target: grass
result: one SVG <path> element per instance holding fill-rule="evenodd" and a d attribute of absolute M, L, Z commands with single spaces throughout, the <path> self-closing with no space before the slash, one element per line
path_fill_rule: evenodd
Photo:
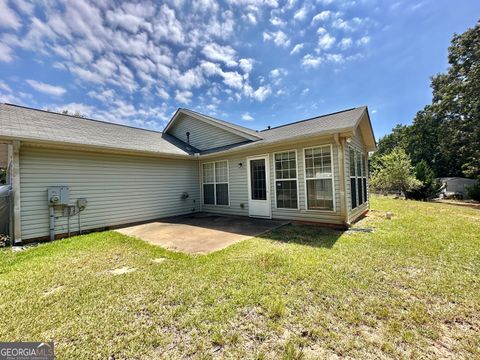
<path fill-rule="evenodd" d="M 114 232 L 96 233 L 42 245 L 16 254 L 9 249 L 0 251 L 0 340 L 5 341 L 54 341 L 58 358 L 200 358 L 300 359 L 337 357 L 372 358 L 480 358 L 480 211 L 471 208 L 373 197 L 371 213 L 355 227 L 374 227 L 373 233 L 342 232 L 305 226 L 285 226 L 260 238 L 248 240 L 216 253 L 198 257 L 171 252 Z M 123 267 L 136 268 L 133 272 L 114 276 L 109 270 Z M 394 213 L 393 220 L 384 220 L 386 210 Z M 152 262 L 161 257 L 167 258 L 162 262 Z"/>

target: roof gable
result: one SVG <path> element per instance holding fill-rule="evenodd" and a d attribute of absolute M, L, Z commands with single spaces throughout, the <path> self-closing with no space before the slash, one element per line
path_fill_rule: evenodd
<path fill-rule="evenodd" d="M 173 127 L 178 118 L 185 114 L 190 116 L 198 120 L 229 131 L 238 135 L 244 137 L 249 140 L 254 140 L 262 138 L 257 131 L 241 126 L 218 119 L 187 109 L 179 108 L 165 128 L 163 132 L 168 132 L 171 127 Z"/>
<path fill-rule="evenodd" d="M 200 150 L 206 150 L 253 141 L 257 141 L 261 138 L 256 131 L 200 114 L 191 110 L 183 109 L 179 109 L 164 130 L 165 133 L 173 136 L 185 143 L 187 143 Z"/>

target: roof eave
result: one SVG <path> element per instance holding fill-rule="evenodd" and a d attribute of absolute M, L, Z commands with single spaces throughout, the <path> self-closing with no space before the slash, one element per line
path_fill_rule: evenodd
<path fill-rule="evenodd" d="M 36 144 L 46 146 L 64 147 L 65 148 L 74 147 L 77 149 L 82 149 L 95 151 L 95 150 L 104 152 L 113 153 L 117 153 L 136 155 L 147 155 L 156 157 L 173 158 L 192 158 L 192 155 L 187 153 L 181 154 L 162 152 L 149 151 L 133 149 L 96 145 L 78 143 L 70 142 L 56 141 L 40 139 L 20 137 L 0 136 L 0 143 L 3 141 L 10 141 L 17 140 L 21 142 L 32 144 Z"/>
<path fill-rule="evenodd" d="M 303 135 L 293 136 L 287 139 L 282 139 L 269 142 L 265 143 L 260 141 L 251 143 L 245 146 L 240 146 L 227 149 L 215 152 L 203 154 L 200 154 L 200 158 L 212 157 L 214 156 L 233 153 L 238 152 L 247 151 L 251 149 L 255 149 L 265 147 L 276 146 L 281 143 L 289 144 L 292 142 L 307 140 L 310 138 L 326 137 L 335 135 L 336 134 L 353 134 L 355 128 L 351 127 L 347 127 L 345 128 L 341 128 L 329 131 L 322 131 Z"/>

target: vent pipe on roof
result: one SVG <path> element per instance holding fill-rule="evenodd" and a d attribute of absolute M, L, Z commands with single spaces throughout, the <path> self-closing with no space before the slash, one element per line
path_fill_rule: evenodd
<path fill-rule="evenodd" d="M 187 140 L 187 144 L 190 145 L 190 132 L 186 132 Z"/>

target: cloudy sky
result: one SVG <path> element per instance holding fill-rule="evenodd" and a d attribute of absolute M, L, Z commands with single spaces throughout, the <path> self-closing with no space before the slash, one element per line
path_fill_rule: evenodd
<path fill-rule="evenodd" d="M 462 0 L 385 1 L 377 0 L 228 0 L 220 2 L 213 0 L 177 0 L 148 2 L 97 0 L 54 1 L 0 0 L 0 101 L 46 109 L 78 111 L 90 117 L 158 130 L 162 129 L 177 107 L 186 107 L 256 129 L 260 129 L 364 104 L 368 105 L 377 137 L 382 135 L 397 123 L 408 123 L 417 111 L 430 101 L 429 76 L 447 69 L 447 48 L 453 32 L 459 33 L 474 25 L 480 12 L 480 0 Z"/>

